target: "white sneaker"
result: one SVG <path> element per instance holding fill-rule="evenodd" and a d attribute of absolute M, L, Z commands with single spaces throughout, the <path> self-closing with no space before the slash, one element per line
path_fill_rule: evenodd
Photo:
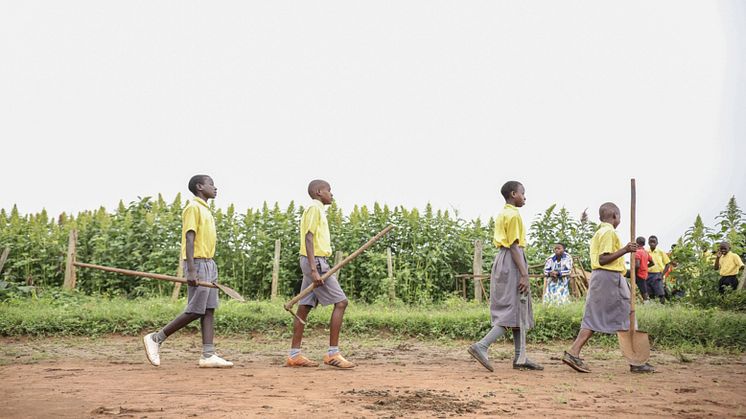
<path fill-rule="evenodd" d="M 229 368 L 233 367 L 233 362 L 227 361 L 220 357 L 214 354 L 206 358 L 204 356 L 200 357 L 199 364 L 199 368 Z"/>
<path fill-rule="evenodd" d="M 146 355 L 150 363 L 154 366 L 160 366 L 160 361 L 159 352 L 160 344 L 154 341 L 153 337 L 156 333 L 149 333 L 143 337 L 143 342 Z"/>

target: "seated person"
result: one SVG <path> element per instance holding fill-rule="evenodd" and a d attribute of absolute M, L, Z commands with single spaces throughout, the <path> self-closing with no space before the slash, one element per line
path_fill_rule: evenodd
<path fill-rule="evenodd" d="M 569 302 L 569 282 L 573 264 L 572 258 L 565 250 L 565 246 L 561 242 L 554 245 L 554 255 L 546 260 L 544 271 L 546 276 L 545 285 L 545 289 L 543 297 L 543 302 L 550 304 L 564 304 Z"/>

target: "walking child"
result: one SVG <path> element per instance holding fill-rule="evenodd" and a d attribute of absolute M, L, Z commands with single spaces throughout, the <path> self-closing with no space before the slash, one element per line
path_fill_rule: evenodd
<path fill-rule="evenodd" d="M 216 198 L 217 190 L 212 179 L 206 175 L 195 175 L 189 180 L 188 188 L 194 195 L 194 199 L 187 204 L 182 213 L 182 235 L 181 258 L 187 281 L 187 305 L 183 313 L 157 332 L 147 334 L 143 338 L 146 355 L 150 363 L 155 366 L 160 366 L 159 348 L 166 338 L 195 320 L 200 319 L 203 346 L 199 364 L 200 368 L 225 368 L 232 367 L 234 363 L 224 360 L 215 353 L 214 339 L 214 312 L 218 305 L 218 289 L 198 286 L 197 281 L 216 283 L 218 275 L 217 266 L 213 260 L 217 239 L 214 218 L 207 204 L 207 200 Z"/>
<path fill-rule="evenodd" d="M 719 250 L 714 264 L 714 268 L 719 271 L 721 277 L 719 281 L 718 288 L 721 294 L 725 292 L 725 287 L 729 287 L 735 291 L 738 286 L 738 279 L 737 277 L 740 269 L 744 267 L 744 263 L 738 255 L 730 250 L 730 242 L 724 241 L 719 244 Z"/>
<path fill-rule="evenodd" d="M 581 328 L 571 348 L 564 352 L 563 362 L 579 372 L 589 373 L 590 369 L 580 357 L 581 350 L 594 333 L 615 334 L 619 331 L 630 330 L 630 288 L 623 275 L 626 271 L 623 255 L 637 251 L 637 243 L 631 242 L 623 247 L 615 229 L 619 225 L 621 217 L 619 207 L 608 201 L 599 208 L 600 225 L 590 242 L 590 252 L 592 271 Z M 642 365 L 630 365 L 630 371 L 637 373 L 646 373 L 655 371 L 651 365 L 646 363 Z"/>
<path fill-rule="evenodd" d="M 659 298 L 661 303 L 665 303 L 665 285 L 663 279 L 670 269 L 670 259 L 666 252 L 661 249 L 657 248 L 658 243 L 658 239 L 655 235 L 651 235 L 648 239 L 649 249 L 649 253 L 655 265 L 648 269 L 648 276 L 647 283 L 649 293 Z"/>
<path fill-rule="evenodd" d="M 530 330 L 534 325 L 528 274 L 528 266 L 524 253 L 526 243 L 525 228 L 518 210 L 526 203 L 524 185 L 516 181 L 509 181 L 502 186 L 501 193 L 506 202 L 503 210 L 496 219 L 493 243 L 499 249 L 493 264 L 490 280 L 490 301 L 491 329 L 480 341 L 473 344 L 467 349 L 468 353 L 490 371 L 495 371 L 488 358 L 488 347 L 506 333 L 507 327 L 512 329 L 515 347 L 513 365 L 514 369 L 543 370 L 542 366 L 526 358 L 525 363 L 518 363 L 522 345 L 525 349 L 525 343 L 521 339 L 521 304 L 527 305 L 524 314 L 527 318 L 523 322 Z M 521 303 L 521 294 L 527 297 L 527 302 Z"/>
<path fill-rule="evenodd" d="M 332 204 L 333 196 L 329 183 L 323 180 L 312 180 L 308 186 L 308 192 L 313 201 L 304 211 L 300 224 L 300 266 L 303 273 L 302 290 L 314 283 L 317 287 L 304 298 L 300 300 L 297 316 L 305 321 L 311 309 L 318 304 L 325 305 L 333 304 L 334 308 L 331 316 L 329 348 L 323 360 L 324 364 L 344 369 L 354 368 L 355 364 L 345 359 L 339 349 L 339 335 L 348 301 L 334 274 L 323 282 L 320 277 L 330 269 L 327 259 L 332 253 L 329 228 L 323 206 Z M 286 366 L 293 367 L 315 367 L 319 364 L 301 355 L 301 344 L 305 325 L 295 318 L 292 341 Z"/>

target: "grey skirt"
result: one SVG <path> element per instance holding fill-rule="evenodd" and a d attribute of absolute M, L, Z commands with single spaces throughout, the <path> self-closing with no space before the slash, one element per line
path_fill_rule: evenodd
<path fill-rule="evenodd" d="M 518 285 L 520 277 L 519 267 L 514 262 L 508 248 L 501 247 L 498 251 L 493 264 L 490 280 L 490 305 L 491 325 L 509 328 L 520 328 L 520 296 L 518 290 Z M 534 319 L 529 289 L 527 324 L 529 329 L 534 328 Z M 527 264 L 523 250 L 519 248 L 521 258 L 527 269 Z"/>
<path fill-rule="evenodd" d="M 597 269 L 592 271 L 585 307 L 584 316 L 581 323 L 581 328 L 589 329 L 595 332 L 607 333 L 611 334 L 629 329 L 630 303 L 630 291 L 628 283 L 621 273 L 601 269 Z"/>

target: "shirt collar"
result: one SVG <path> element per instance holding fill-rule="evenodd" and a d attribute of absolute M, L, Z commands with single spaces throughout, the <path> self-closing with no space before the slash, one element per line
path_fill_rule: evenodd
<path fill-rule="evenodd" d="M 198 197 L 195 196 L 194 199 L 194 201 L 208 208 L 210 208 L 209 207 L 206 202 L 202 199 Z"/>
<path fill-rule="evenodd" d="M 504 209 L 511 209 L 517 211 L 518 209 L 518 208 L 511 204 L 506 203 L 504 207 Z"/>
<path fill-rule="evenodd" d="M 311 204 L 312 206 L 316 206 L 322 208 L 324 207 L 324 205 L 321 201 L 317 199 L 313 199 Z"/>
<path fill-rule="evenodd" d="M 602 228 L 609 228 L 614 229 L 613 225 L 612 225 L 609 223 L 605 222 L 601 222 L 599 225 L 599 231 Z"/>

